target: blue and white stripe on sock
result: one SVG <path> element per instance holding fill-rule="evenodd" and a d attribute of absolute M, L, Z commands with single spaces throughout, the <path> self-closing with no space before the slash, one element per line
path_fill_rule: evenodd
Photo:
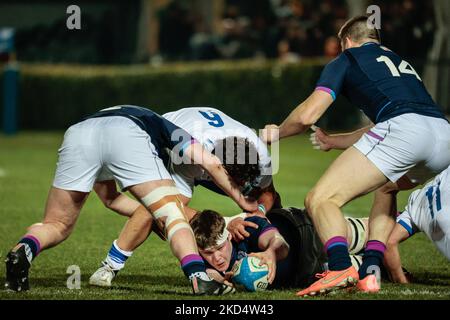
<path fill-rule="evenodd" d="M 115 240 L 112 245 L 105 260 L 106 263 L 115 270 L 120 270 L 125 267 L 125 263 L 130 256 L 131 256 L 133 252 L 131 251 L 127 251 L 120 249 L 118 245 L 117 244 L 117 240 Z"/>

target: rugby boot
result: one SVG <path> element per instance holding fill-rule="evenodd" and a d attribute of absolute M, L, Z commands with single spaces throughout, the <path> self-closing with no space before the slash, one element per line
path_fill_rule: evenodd
<path fill-rule="evenodd" d="M 113 279 L 114 279 L 118 272 L 118 270 L 115 270 L 110 267 L 106 262 L 102 262 L 102 266 L 98 269 L 92 275 L 89 280 L 89 284 L 94 286 L 105 287 L 111 287 Z"/>
<path fill-rule="evenodd" d="M 355 286 L 358 281 L 359 277 L 358 273 L 355 268 L 352 266 L 344 270 L 334 271 L 327 271 L 321 274 L 316 274 L 316 277 L 320 279 L 314 283 L 309 287 L 296 293 L 297 296 L 312 296 L 324 294 L 337 290 Z"/>
<path fill-rule="evenodd" d="M 206 281 L 202 279 L 197 277 L 193 277 L 190 281 L 191 283 L 194 295 L 218 295 L 216 296 L 222 295 L 233 294 L 236 290 L 232 287 L 221 283 L 215 280 Z"/>
<path fill-rule="evenodd" d="M 29 290 L 29 280 L 28 275 L 29 273 L 30 263 L 27 258 L 26 251 L 26 246 L 22 244 L 19 244 L 7 254 L 5 261 L 6 267 L 6 277 L 5 288 L 8 290 L 18 291 L 17 292 Z"/>
<path fill-rule="evenodd" d="M 356 286 L 357 290 L 362 292 L 369 293 L 375 293 L 379 291 L 380 289 L 380 285 L 377 280 L 376 276 L 374 274 L 370 274 L 363 278 L 364 279 L 359 280 Z"/>

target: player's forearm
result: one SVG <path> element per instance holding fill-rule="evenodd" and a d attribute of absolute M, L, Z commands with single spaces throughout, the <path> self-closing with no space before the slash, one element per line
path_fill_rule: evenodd
<path fill-rule="evenodd" d="M 272 189 L 268 189 L 261 194 L 257 201 L 258 203 L 258 211 L 253 213 L 258 213 L 260 212 L 264 214 L 264 215 L 269 211 L 271 210 L 277 197 L 277 195 L 274 190 L 273 187 Z"/>
<path fill-rule="evenodd" d="M 257 206 L 256 202 L 252 202 L 247 200 L 232 181 L 223 167 L 219 159 L 205 150 L 203 148 L 199 143 L 195 143 L 188 148 L 186 152 L 195 163 L 200 165 L 212 178 L 215 184 L 220 188 L 243 209 L 248 211 L 252 211 L 256 210 Z"/>
<path fill-rule="evenodd" d="M 280 131 L 279 134 L 281 138 L 305 132 L 310 127 L 317 122 L 333 102 L 333 98 L 327 93 L 322 91 L 316 90 L 302 103 L 295 109 L 291 113 L 279 127 Z"/>
<path fill-rule="evenodd" d="M 348 148 L 354 144 L 360 139 L 362 135 L 369 131 L 373 126 L 371 125 L 357 130 L 353 132 L 340 134 L 331 135 L 327 138 L 329 138 L 329 143 L 332 147 L 332 149 L 343 150 L 347 149 Z"/>
<path fill-rule="evenodd" d="M 291 112 L 291 113 L 283 122 L 279 127 L 279 139 L 299 134 L 300 134 L 306 131 L 309 127 L 315 123 L 315 121 L 313 122 L 312 118 L 307 117 L 302 109 L 304 106 L 304 102 Z"/>
<path fill-rule="evenodd" d="M 400 283 L 409 283 L 403 271 L 401 261 L 400 254 L 398 249 L 398 245 L 394 244 L 388 244 L 384 256 L 384 263 L 390 275 L 393 282 Z"/>
<path fill-rule="evenodd" d="M 289 252 L 289 246 L 282 236 L 278 233 L 276 233 L 271 239 L 268 245 L 268 246 L 267 250 L 271 250 L 276 258 L 277 261 L 281 260 L 287 257 L 287 256 Z"/>

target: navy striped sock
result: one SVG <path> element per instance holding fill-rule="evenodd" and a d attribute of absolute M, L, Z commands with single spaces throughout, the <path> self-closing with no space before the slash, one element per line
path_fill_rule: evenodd
<path fill-rule="evenodd" d="M 29 250 L 30 251 L 26 250 L 27 254 L 27 258 L 30 264 L 39 253 L 40 251 L 40 243 L 38 239 L 33 236 L 29 235 L 26 235 L 17 243 L 26 245 Z M 31 256 L 28 254 L 31 253 Z"/>
<path fill-rule="evenodd" d="M 375 240 L 371 240 L 367 242 L 365 251 L 363 257 L 363 262 L 361 266 L 358 271 L 360 279 L 364 278 L 369 274 L 373 274 L 376 270 L 380 270 L 380 267 L 383 261 L 384 255 L 384 251 L 386 250 L 386 246 L 382 242 Z"/>
<path fill-rule="evenodd" d="M 330 271 L 344 270 L 352 266 L 348 250 L 348 243 L 344 237 L 333 237 L 326 242 L 325 246 L 324 246 L 328 256 L 328 267 Z"/>
<path fill-rule="evenodd" d="M 185 256 L 181 261 L 181 267 L 186 277 L 191 278 L 194 276 L 199 276 L 203 278 L 206 274 L 206 267 L 204 262 L 202 258 L 197 254 L 192 254 Z"/>

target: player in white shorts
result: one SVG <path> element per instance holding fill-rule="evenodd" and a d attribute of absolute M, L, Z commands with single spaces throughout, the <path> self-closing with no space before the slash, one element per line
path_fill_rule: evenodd
<path fill-rule="evenodd" d="M 336 137 L 347 149 L 332 163 L 306 197 L 305 204 L 327 252 L 330 270 L 308 288 L 299 292 L 299 296 L 316 295 L 352 286 L 363 292 L 378 292 L 381 287 L 372 271 L 382 264 L 386 243 L 395 223 L 390 215 L 395 207 L 395 194 L 398 190 L 410 188 L 416 183 L 439 173 L 450 165 L 450 125 L 442 111 L 427 91 L 420 77 L 410 64 L 392 51 L 381 45 L 380 31 L 372 26 L 369 16 L 359 16 L 346 21 L 339 33 L 343 53 L 326 65 L 313 93 L 293 111 L 280 125 L 267 125 L 264 134 L 267 142 L 305 132 L 310 127 L 315 124 L 332 104 L 339 94 L 343 94 L 354 106 L 360 108 L 373 124 L 354 132 Z M 345 220 L 340 209 L 347 203 L 379 188 L 371 211 L 369 239 L 366 245 L 363 263 L 357 272 L 351 265 L 346 237 Z"/>
<path fill-rule="evenodd" d="M 410 196 L 406 208 L 397 218 L 397 223 L 390 236 L 387 245 L 384 262 L 389 271 L 394 282 L 407 283 L 409 282 L 408 278 L 403 271 L 398 247 L 399 243 L 409 238 L 419 232 L 424 232 L 428 238 L 432 241 L 441 253 L 450 261 L 450 169 L 446 169 L 421 189 L 414 191 Z"/>
<path fill-rule="evenodd" d="M 183 271 L 191 282 L 194 294 L 224 294 L 234 291 L 207 277 L 205 266 L 198 252 L 192 231 L 187 221 L 180 195 L 162 161 L 166 154 L 166 149 L 172 150 L 174 158 L 192 161 L 206 170 L 220 187 L 245 210 L 256 210 L 257 204 L 245 198 L 234 183 L 228 177 L 218 158 L 207 151 L 195 139 L 182 129 L 148 109 L 134 106 L 118 106 L 103 110 L 72 126 L 66 131 L 59 155 L 54 181 L 49 193 L 43 222 L 31 226 L 26 234 L 8 254 L 6 261 L 6 289 L 21 291 L 29 289 L 28 272 L 32 261 L 42 250 L 55 246 L 63 241 L 71 234 L 81 209 L 93 187 L 103 202 L 110 201 L 111 208 L 124 208 L 121 213 L 132 216 L 137 212 L 146 214 L 151 213 L 159 229 L 164 230 L 174 255 L 180 260 Z M 122 190 L 129 190 L 143 205 L 117 192 L 114 181 L 95 182 L 99 176 L 111 174 Z"/>
<path fill-rule="evenodd" d="M 204 146 L 206 150 L 213 153 L 220 159 L 231 178 L 240 186 L 242 193 L 258 200 L 258 210 L 252 213 L 263 215 L 269 210 L 275 207 L 281 207 L 281 203 L 273 185 L 271 159 L 267 147 L 259 138 L 253 130 L 228 116 L 218 109 L 207 107 L 191 107 L 164 114 L 163 117 L 186 131 Z M 102 265 L 90 278 L 90 284 L 109 287 L 116 274 L 125 266 L 125 262 L 132 253 L 146 238 L 151 230 L 151 216 L 142 214 L 133 216 L 122 231 L 117 240 L 114 241 L 108 254 Z M 167 166 L 176 186 L 181 193 L 180 198 L 183 202 L 188 219 L 195 215 L 196 211 L 188 206 L 195 188 L 199 184 L 212 191 L 223 194 L 222 190 L 215 184 L 208 172 L 204 170 L 201 166 L 183 163 L 179 164 L 169 161 Z M 239 218 L 239 220 L 234 220 L 235 231 L 233 235 L 237 238 L 242 239 L 248 235 L 244 228 L 254 225 Z M 164 238 L 163 234 L 156 228 L 152 228 L 160 237 Z M 237 216 L 245 218 L 245 213 Z M 135 227 L 126 227 L 130 225 Z"/>

